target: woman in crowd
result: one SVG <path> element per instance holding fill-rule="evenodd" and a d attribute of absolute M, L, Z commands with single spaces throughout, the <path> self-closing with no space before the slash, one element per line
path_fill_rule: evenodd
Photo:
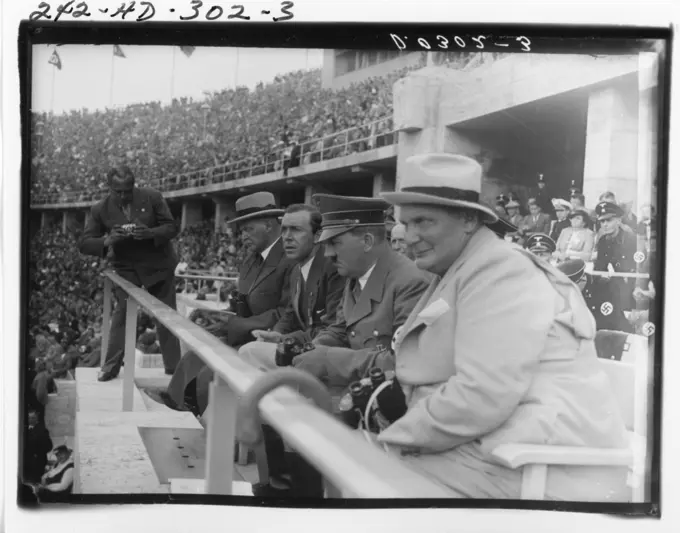
<path fill-rule="evenodd" d="M 591 223 L 588 213 L 584 210 L 580 209 L 576 209 L 568 215 L 572 226 L 563 230 L 562 231 L 557 241 L 556 250 L 553 255 L 558 262 L 562 262 L 571 259 L 581 259 L 586 262 L 590 261 L 594 249 L 595 237 L 594 233 L 589 227 Z"/>

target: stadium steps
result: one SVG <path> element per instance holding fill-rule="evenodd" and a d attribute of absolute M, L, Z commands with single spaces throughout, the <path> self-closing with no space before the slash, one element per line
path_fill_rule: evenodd
<path fill-rule="evenodd" d="M 141 433 L 148 435 L 150 430 L 162 435 L 181 434 L 199 435 L 198 439 L 194 438 L 199 447 L 204 446 L 204 429 L 191 413 L 174 411 L 156 402 L 139 388 L 165 388 L 170 380 L 162 368 L 139 368 L 135 369 L 135 386 L 133 392 L 133 411 L 122 412 L 122 374 L 116 379 L 103 383 L 97 381 L 98 368 L 77 368 L 74 391 L 76 400 L 74 453 L 76 465 L 74 493 L 89 494 L 129 494 L 178 492 L 191 489 L 189 493 L 195 493 L 202 482 L 179 464 L 169 469 L 161 465 L 154 465 Z M 248 492 L 250 484 L 257 481 L 256 465 L 239 466 L 235 464 L 235 477 L 234 494 L 243 494 Z M 159 471 L 172 472 L 182 471 L 181 479 L 169 478 L 162 483 L 159 478 Z M 198 455 L 203 455 L 198 461 L 204 461 L 205 449 L 200 449 Z"/>

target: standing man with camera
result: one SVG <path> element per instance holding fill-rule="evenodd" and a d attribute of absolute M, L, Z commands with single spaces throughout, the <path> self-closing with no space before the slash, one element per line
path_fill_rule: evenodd
<path fill-rule="evenodd" d="M 241 232 L 243 245 L 251 252 L 240 268 L 237 293 L 232 301 L 236 315 L 224 313 L 216 323 L 205 329 L 236 349 L 253 339 L 253 330 L 266 330 L 273 327 L 286 310 L 290 299 L 289 278 L 294 262 L 286 258 L 281 240 L 281 225 L 278 218 L 285 212 L 277 207 L 273 194 L 266 192 L 258 192 L 236 200 L 236 218 L 229 221 L 229 225 L 237 225 Z M 192 381 L 196 384 L 195 394 L 198 411 L 203 413 L 208 403 L 208 387 L 214 374 L 193 351 L 189 351 L 183 357 L 168 387 L 168 396 L 162 395 L 164 401 L 171 407 L 184 404 L 185 393 L 193 400 Z"/>
<path fill-rule="evenodd" d="M 273 369 L 277 367 L 275 360 L 277 346 L 287 339 L 293 339 L 296 346 L 301 346 L 311 341 L 322 328 L 335 322 L 337 309 L 343 294 L 345 279 L 338 274 L 336 268 L 330 260 L 324 257 L 324 246 L 315 243 L 320 232 L 322 217 L 317 208 L 303 204 L 294 204 L 287 208 L 282 220 L 282 239 L 286 257 L 296 263 L 291 273 L 290 282 L 292 297 L 285 312 L 271 330 L 255 330 L 251 333 L 258 339 L 241 347 L 239 354 L 254 365 L 263 369 Z"/>
<path fill-rule="evenodd" d="M 150 188 L 136 188 L 134 175 L 126 165 L 109 170 L 108 177 L 109 194 L 92 207 L 79 247 L 81 253 L 107 259 L 118 275 L 139 287 L 143 287 L 151 294 L 170 307 L 176 310 L 176 300 L 174 271 L 178 261 L 171 239 L 177 235 L 178 228 L 167 205 L 160 192 Z M 112 319 L 106 358 L 98 377 L 99 381 L 105 382 L 117 377 L 123 362 L 124 352 L 127 294 L 117 287 L 115 293 L 117 304 Z M 156 325 L 166 374 L 173 374 L 181 356 L 179 340 L 157 320 Z"/>

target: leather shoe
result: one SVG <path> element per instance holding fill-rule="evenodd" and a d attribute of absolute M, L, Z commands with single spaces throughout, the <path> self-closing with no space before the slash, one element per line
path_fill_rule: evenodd
<path fill-rule="evenodd" d="M 280 489 L 274 487 L 269 484 L 265 484 L 257 483 L 252 486 L 252 492 L 255 497 L 266 498 L 289 498 L 293 497 L 293 492 L 291 488 Z"/>
<path fill-rule="evenodd" d="M 118 375 L 111 372 L 99 372 L 97 378 L 99 382 L 106 382 L 115 379 Z"/>
<path fill-rule="evenodd" d="M 178 411 L 189 411 L 186 405 L 184 406 L 179 406 L 170 396 L 166 391 L 159 391 L 158 395 L 162 401 L 162 403 L 171 409 Z"/>
<path fill-rule="evenodd" d="M 174 375 L 175 370 L 174 369 L 170 370 L 171 369 L 165 369 L 165 374 L 168 375 L 172 375 L 170 376 Z"/>

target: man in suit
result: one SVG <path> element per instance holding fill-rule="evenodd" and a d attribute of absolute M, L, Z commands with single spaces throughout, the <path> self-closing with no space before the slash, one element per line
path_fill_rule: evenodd
<path fill-rule="evenodd" d="M 239 269 L 238 292 L 239 296 L 235 315 L 221 313 L 221 320 L 207 330 L 234 348 L 238 348 L 253 339 L 253 330 L 266 330 L 273 327 L 288 307 L 290 297 L 289 278 L 294 262 L 286 258 L 281 240 L 281 226 L 279 220 L 284 211 L 278 208 L 273 195 L 268 192 L 258 192 L 236 200 L 236 217 L 230 221 L 230 225 L 238 225 L 242 235 L 242 243 L 251 252 Z M 208 387 L 214 374 L 193 351 L 189 351 L 183 357 L 168 387 L 167 394 L 162 394 L 163 401 L 170 407 L 183 404 L 186 392 L 190 402 L 201 414 L 205 410 L 208 400 Z M 193 388 L 195 379 L 195 394 Z"/>
<path fill-rule="evenodd" d="M 23 480 L 27 483 L 38 483 L 44 473 L 47 462 L 47 455 L 51 450 L 53 444 L 49 433 L 43 422 L 35 410 L 29 410 L 27 424 L 25 427 L 23 453 Z"/>
<path fill-rule="evenodd" d="M 92 207 L 79 247 L 81 253 L 107 259 L 118 275 L 137 286 L 142 287 L 169 307 L 176 309 L 176 299 L 174 271 L 178 260 L 171 241 L 178 233 L 178 228 L 161 193 L 153 189 L 136 187 L 134 175 L 127 166 L 113 168 L 108 174 L 109 194 Z M 123 364 L 127 294 L 116 287 L 115 292 L 117 303 L 112 319 L 106 358 L 98 377 L 99 381 L 108 381 L 117 377 Z M 166 374 L 173 374 L 180 359 L 179 341 L 161 323 L 156 323 Z"/>
<path fill-rule="evenodd" d="M 453 154 L 429 154 L 410 157 L 405 163 L 400 190 L 381 196 L 401 208 L 400 218 L 407 228 L 407 241 L 414 251 L 417 266 L 437 275 L 395 338 L 396 375 L 406 399 L 407 412 L 375 437 L 379 444 L 411 467 L 448 488 L 456 498 L 520 498 L 521 469 L 505 468 L 491 454 L 499 444 L 526 443 L 625 449 L 629 440 L 610 384 L 598 361 L 594 343 L 595 325 L 576 286 L 565 275 L 528 252 L 497 237 L 486 227 L 498 218 L 494 211 L 480 202 L 482 167 L 473 159 Z M 600 501 L 626 493 L 626 468 L 548 467 L 547 498 Z"/>
<path fill-rule="evenodd" d="M 394 369 L 394 358 L 390 348 L 393 335 L 404 322 L 413 307 L 427 287 L 426 277 L 410 259 L 392 250 L 386 236 L 384 212 L 388 204 L 381 199 L 336 196 L 332 195 L 316 195 L 323 218 L 319 242 L 326 244 L 325 253 L 346 281 L 341 304 L 338 309 L 335 323 L 321 330 L 313 340 L 315 349 L 294 357 L 292 366 L 310 373 L 327 385 L 333 397 L 336 410 L 339 399 L 350 383 L 367 376 L 369 370 L 376 366 L 388 371 Z M 323 497 L 323 490 L 320 477 L 298 454 L 291 454 L 289 461 L 292 487 L 290 491 L 272 485 L 254 486 L 254 494 L 261 496 Z"/>
<path fill-rule="evenodd" d="M 321 213 L 314 207 L 303 204 L 293 204 L 287 208 L 282 220 L 282 239 L 287 259 L 295 262 L 290 279 L 292 297 L 286 310 L 271 331 L 263 330 L 255 330 L 251 332 L 257 341 L 246 344 L 239 349 L 239 355 L 262 369 L 276 369 L 275 359 L 276 345 L 287 338 L 293 338 L 303 344 L 311 341 L 322 328 L 331 324 L 335 321 L 337 309 L 343 293 L 345 281 L 337 272 L 331 261 L 324 257 L 324 247 L 316 243 L 321 227 Z"/>
<path fill-rule="evenodd" d="M 541 207 L 535 198 L 531 198 L 528 202 L 529 214 L 525 217 L 521 228 L 523 236 L 527 238 L 536 233 L 549 234 L 550 230 L 551 220 L 549 216 L 543 212 Z"/>

